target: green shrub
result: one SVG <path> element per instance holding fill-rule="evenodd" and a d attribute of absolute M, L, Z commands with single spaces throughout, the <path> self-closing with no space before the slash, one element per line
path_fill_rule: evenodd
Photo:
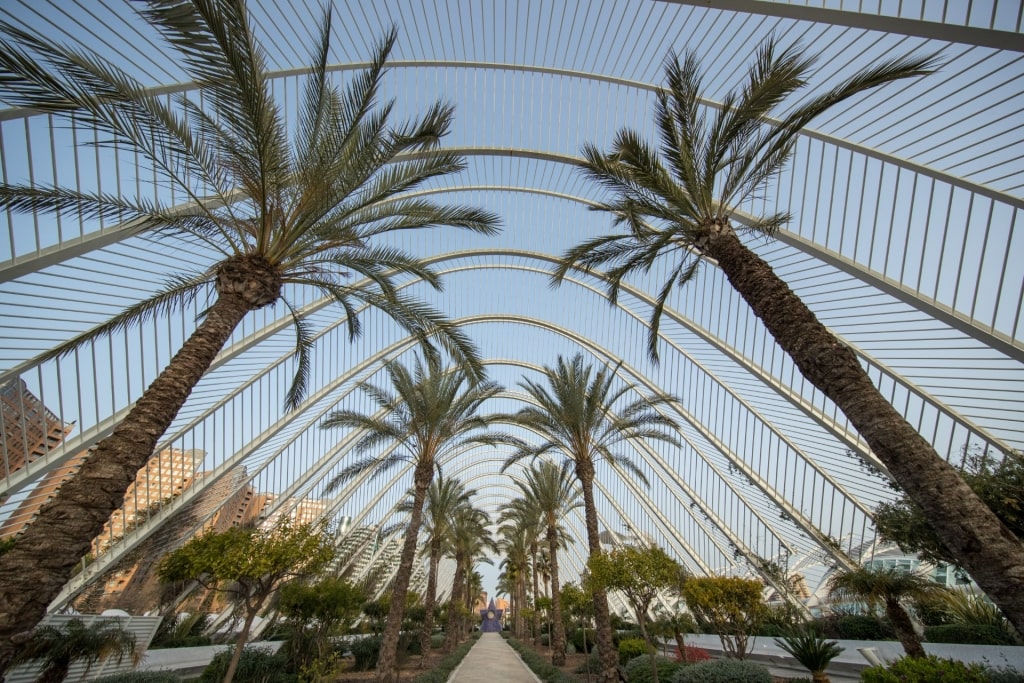
<path fill-rule="evenodd" d="M 558 668 L 552 665 L 547 659 L 542 657 L 533 649 L 524 645 L 512 637 L 507 637 L 506 640 L 511 647 L 518 652 L 522 660 L 543 683 L 576 683 L 575 679 L 565 674 Z"/>
<path fill-rule="evenodd" d="M 585 633 L 586 637 L 586 647 L 584 647 L 584 629 L 574 629 L 570 635 L 568 640 L 574 647 L 577 652 L 591 652 L 595 646 L 595 632 L 591 629 L 587 629 Z"/>
<path fill-rule="evenodd" d="M 624 666 L 631 660 L 635 658 L 649 653 L 649 648 L 647 644 L 643 639 L 637 638 L 627 638 L 620 640 L 618 647 L 619 663 Z"/>
<path fill-rule="evenodd" d="M 93 679 L 92 683 L 181 683 L 182 678 L 174 672 L 168 671 L 129 671 L 108 675 Z"/>
<path fill-rule="evenodd" d="M 296 677 L 287 673 L 287 659 L 282 655 L 276 654 L 269 648 L 246 647 L 242 652 L 234 678 L 235 683 L 294 683 Z M 199 683 L 219 683 L 224 679 L 234 650 L 234 645 L 217 653 L 199 678 Z"/>
<path fill-rule="evenodd" d="M 993 645 L 1015 645 L 1013 637 L 1004 628 L 988 624 L 946 624 L 948 625 L 929 626 L 925 628 L 925 639 L 930 642 Z"/>
<path fill-rule="evenodd" d="M 382 637 L 378 636 L 366 636 L 366 637 L 355 639 L 350 643 L 349 648 L 354 659 L 353 669 L 356 671 L 367 671 L 376 667 L 379 656 L 382 643 Z"/>
<path fill-rule="evenodd" d="M 431 649 L 438 649 L 442 648 L 444 643 L 445 637 L 445 633 L 438 633 L 431 636 Z"/>
<path fill-rule="evenodd" d="M 872 616 L 843 614 L 830 616 L 815 620 L 812 625 L 824 638 L 837 639 L 868 640 L 895 640 L 896 636 L 891 626 L 885 621 Z"/>
<path fill-rule="evenodd" d="M 1007 666 L 1008 667 L 988 668 L 985 672 L 987 683 L 1024 683 L 1024 672 L 1019 671 L 1011 667 Z"/>
<path fill-rule="evenodd" d="M 942 683 L 946 682 L 967 683 L 987 683 L 984 666 L 977 664 L 968 665 L 956 660 L 944 659 L 929 655 L 923 658 L 903 657 L 887 667 L 873 667 L 863 670 L 861 674 L 861 683 Z"/>
<path fill-rule="evenodd" d="M 463 643 L 452 652 L 441 660 L 437 667 L 416 677 L 412 683 L 445 683 L 452 672 L 458 665 L 466 655 L 475 643 L 479 636 L 477 634 L 472 636 L 469 640 Z"/>
<path fill-rule="evenodd" d="M 660 682 L 670 681 L 674 673 L 684 665 L 666 657 L 650 655 L 644 655 L 630 660 L 625 667 L 626 680 L 630 683 L 653 683 L 652 666 L 652 657 L 657 667 L 658 677 Z"/>
<path fill-rule="evenodd" d="M 773 683 L 773 678 L 766 666 L 743 660 L 721 659 L 681 667 L 676 673 L 672 683 Z"/>

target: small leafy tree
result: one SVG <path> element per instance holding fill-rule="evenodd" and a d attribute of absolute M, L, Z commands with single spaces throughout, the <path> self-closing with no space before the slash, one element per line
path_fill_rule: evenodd
<path fill-rule="evenodd" d="M 742 660 L 746 655 L 749 636 L 755 632 L 764 618 L 767 609 L 762 596 L 763 587 L 760 581 L 735 577 L 692 577 L 683 584 L 683 595 L 688 607 L 700 622 L 710 625 L 719 636 L 727 656 Z"/>
<path fill-rule="evenodd" d="M 591 579 L 609 591 L 618 590 L 625 596 L 634 612 L 638 627 L 649 652 L 654 652 L 656 647 L 648 628 L 649 610 L 659 591 L 677 586 L 682 569 L 678 562 L 657 546 L 644 547 L 628 546 L 610 552 L 590 555 L 588 563 Z M 654 683 L 659 681 L 657 665 L 651 657 L 651 672 Z"/>
<path fill-rule="evenodd" d="M 87 626 L 79 619 L 72 619 L 62 626 L 42 626 L 35 629 L 27 642 L 23 644 L 14 657 L 12 664 L 34 661 L 40 664 L 40 672 L 36 683 L 60 683 L 65 679 L 72 664 L 78 661 L 84 661 L 87 671 L 96 663 L 111 656 L 116 657 L 119 663 L 126 656 L 130 656 L 134 664 L 138 658 L 135 636 L 122 628 L 120 624 L 109 621 L 97 621 Z"/>
<path fill-rule="evenodd" d="M 999 457 L 978 449 L 967 449 L 959 469 L 960 475 L 967 484 L 1017 538 L 1024 538 L 1024 453 L 1011 451 Z M 958 564 L 954 555 L 933 530 L 921 508 L 905 493 L 893 501 L 879 504 L 873 517 L 881 539 L 896 543 L 905 553 L 918 555 L 932 564 Z"/>
<path fill-rule="evenodd" d="M 295 671 L 311 667 L 315 662 L 328 660 L 333 653 L 332 636 L 336 635 L 357 617 L 366 598 L 365 591 L 341 578 L 330 577 L 315 583 L 291 582 L 283 586 L 280 592 L 278 609 L 283 616 L 287 618 L 291 629 L 290 650 Z"/>
<path fill-rule="evenodd" d="M 163 559 L 157 569 L 163 581 L 195 580 L 205 587 L 233 594 L 240 602 L 244 615 L 243 624 L 223 683 L 231 683 L 254 619 L 273 593 L 289 580 L 303 574 L 312 575 L 327 565 L 333 557 L 334 546 L 323 525 L 293 525 L 289 519 L 285 518 L 270 530 L 235 527 L 219 533 L 208 533 L 193 539 Z"/>

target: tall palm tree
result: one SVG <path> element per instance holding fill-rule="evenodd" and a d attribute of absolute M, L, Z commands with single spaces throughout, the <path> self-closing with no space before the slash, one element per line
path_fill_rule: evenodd
<path fill-rule="evenodd" d="M 456 512 L 453 519 L 453 531 L 447 551 L 455 560 L 455 568 L 450 595 L 450 601 L 445 630 L 446 636 L 443 647 L 443 653 L 449 654 L 460 640 L 463 605 L 468 599 L 466 587 L 467 578 L 472 571 L 473 560 L 482 552 L 494 549 L 495 545 L 489 531 L 490 519 L 486 512 L 473 506 L 462 506 Z"/>
<path fill-rule="evenodd" d="M 601 553 L 597 514 L 593 490 L 596 463 L 602 460 L 646 483 L 645 475 L 627 458 L 613 449 L 629 440 L 656 440 L 679 444 L 666 430 L 676 428 L 675 421 L 657 411 L 656 407 L 672 400 L 666 396 L 647 396 L 627 402 L 635 387 L 627 384 L 614 389 L 615 369 L 605 366 L 596 371 L 584 363 L 583 354 L 578 354 L 569 360 L 559 357 L 555 367 L 544 367 L 546 386 L 528 379 L 519 383 L 536 404 L 522 409 L 510 418 L 512 422 L 538 434 L 542 440 L 539 445 L 522 445 L 503 463 L 503 470 L 524 458 L 536 458 L 550 453 L 564 456 L 579 482 L 584 504 L 589 555 Z M 602 679 L 607 683 L 617 682 L 617 654 L 613 646 L 610 614 L 605 590 L 594 588 L 596 639 L 602 665 Z"/>
<path fill-rule="evenodd" d="M 478 492 L 474 489 L 467 490 L 461 480 L 446 478 L 439 472 L 427 491 L 424 507 L 423 529 L 426 535 L 426 543 L 428 547 L 428 570 L 426 594 L 424 602 L 426 613 L 420 636 L 421 651 L 426 654 L 430 649 L 430 641 L 434 625 L 434 613 L 436 604 L 437 574 L 444 546 L 451 538 L 453 531 L 453 520 L 458 509 L 471 505 L 471 498 Z M 398 511 L 412 513 L 413 498 L 411 494 L 408 500 L 398 507 Z"/>
<path fill-rule="evenodd" d="M 348 466 L 332 481 L 330 487 L 334 487 L 367 470 L 379 476 L 403 462 L 414 463 L 412 503 L 397 572 L 392 589 L 392 598 L 377 667 L 377 680 L 386 683 L 397 681 L 397 647 L 427 491 L 432 483 L 439 457 L 446 451 L 471 444 L 495 445 L 509 440 L 505 435 L 487 431 L 489 419 L 479 414 L 480 405 L 503 389 L 490 381 L 473 382 L 462 366 L 442 370 L 436 358 L 428 356 L 425 365 L 417 355 L 412 370 L 394 360 L 384 366 L 391 388 L 364 383 L 360 386 L 379 408 L 376 415 L 341 409 L 328 414 L 321 426 L 326 429 L 341 427 L 362 430 L 363 434 L 354 447 L 357 453 L 374 452 Z M 376 452 L 389 443 L 395 447 L 380 454 Z"/>
<path fill-rule="evenodd" d="M 529 570 L 528 574 L 532 582 L 532 597 L 533 601 L 532 622 L 533 637 L 535 646 L 540 646 L 540 612 L 536 607 L 536 599 L 539 594 L 539 574 L 537 570 L 540 542 L 544 531 L 541 511 L 530 497 L 522 496 L 511 501 L 502 507 L 499 518 L 499 524 L 508 523 L 521 528 L 528 546 L 529 564 Z"/>
<path fill-rule="evenodd" d="M 901 487 L 922 508 L 930 524 L 958 561 L 1021 630 L 1024 626 L 1024 544 L 1007 530 L 957 473 L 880 393 L 852 350 L 835 337 L 772 269 L 740 240 L 739 233 L 769 238 L 791 218 L 785 213 L 755 217 L 744 227 L 733 222 L 734 209 L 755 198 L 790 160 L 799 131 L 822 112 L 862 92 L 895 80 L 928 74 L 937 62 L 932 58 L 901 58 L 864 69 L 828 92 L 805 101 L 769 126 L 767 117 L 805 85 L 815 60 L 795 48 L 779 51 L 773 39 L 761 46 L 743 87 L 726 95 L 713 117 L 701 112 L 702 70 L 696 55 L 690 53 L 681 61 L 673 54 L 666 61 L 667 87 L 658 93 L 654 110 L 659 146 L 649 146 L 637 131 L 620 129 L 608 153 L 586 144 L 582 172 L 611 192 L 611 198 L 596 208 L 612 214 L 621 232 L 588 240 L 567 251 L 551 277 L 558 283 L 573 268 L 589 272 L 603 266 L 609 300 L 615 301 L 624 277 L 646 272 L 659 260 L 672 264 L 650 316 L 648 353 L 656 359 L 659 322 L 670 292 L 692 280 L 703 259 L 713 259 L 804 377 L 840 408 Z"/>
<path fill-rule="evenodd" d="M 454 357 L 469 361 L 475 375 L 480 373 L 471 342 L 438 312 L 397 290 L 395 276 L 412 275 L 439 287 L 437 275 L 416 258 L 380 241 L 399 230 L 454 226 L 486 234 L 496 232 L 497 217 L 479 209 L 400 197 L 431 179 L 458 172 L 466 166 L 460 156 L 435 150 L 452 125 L 453 107 L 437 102 L 416 119 L 392 121 L 393 103 L 377 104 L 377 95 L 396 33 L 393 29 L 377 46 L 369 68 L 343 89 L 329 81 L 331 14 L 327 9 L 312 45 L 312 67 L 294 119 L 288 119 L 274 96 L 274 88 L 244 0 L 146 0 L 139 14 L 161 33 L 196 86 L 199 97 L 152 92 L 122 69 L 86 48 L 70 48 L 0 21 L 0 98 L 9 105 L 28 108 L 96 129 L 104 144 L 133 152 L 166 192 L 161 198 L 124 196 L 57 185 L 0 183 L 0 209 L 126 223 L 136 231 L 176 236 L 201 244 L 222 256 L 213 266 L 183 269 L 152 296 L 55 349 L 45 357 L 62 356 L 95 339 L 119 331 L 197 299 L 212 299 L 199 325 L 110 436 L 101 441 L 73 480 L 66 483 L 0 563 L 0 670 L 13 654 L 11 637 L 29 631 L 38 622 L 112 512 L 121 504 L 125 491 L 220 350 L 249 312 L 283 301 L 295 324 L 297 373 L 285 398 L 288 408 L 300 404 L 309 374 L 311 338 L 284 293 L 308 285 L 342 306 L 351 337 L 361 332 L 356 312 L 362 303 L 378 308 L 422 341 L 434 336 Z M 172 207 L 166 201 L 174 193 L 187 197 L 186 207 Z"/>
<path fill-rule="evenodd" d="M 115 657 L 119 663 L 128 655 L 134 664 L 138 662 L 139 654 L 136 650 L 136 637 L 116 623 L 106 620 L 97 621 L 87 626 L 81 619 L 74 618 L 62 626 L 43 626 L 34 630 L 28 640 L 20 648 L 12 663 L 37 662 L 40 668 L 37 683 L 61 683 L 66 677 L 72 664 L 80 661 L 85 663 L 86 672 L 96 663 L 110 657 Z"/>
<path fill-rule="evenodd" d="M 499 551 L 505 555 L 500 565 L 513 580 L 514 605 L 513 610 L 514 624 L 513 631 L 516 638 L 524 638 L 525 628 L 524 611 L 527 607 L 527 591 L 526 584 L 531 575 L 530 560 L 530 544 L 536 536 L 535 527 L 529 519 L 517 516 L 514 511 L 504 508 L 500 521 L 501 525 L 497 531 L 500 537 Z"/>
<path fill-rule="evenodd" d="M 563 547 L 568 539 L 560 520 L 571 511 L 583 506 L 579 490 L 575 485 L 568 468 L 559 467 L 543 459 L 525 472 L 525 481 L 516 481 L 525 498 L 540 515 L 548 548 L 543 555 L 546 560 L 540 568 L 535 564 L 535 574 L 543 573 L 546 585 L 550 580 L 552 601 L 552 632 L 551 637 L 552 663 L 557 666 L 565 664 L 566 638 L 562 616 L 559 581 L 558 548 Z"/>
<path fill-rule="evenodd" d="M 897 636 L 909 657 L 921 658 L 926 656 L 921 639 L 915 630 L 909 614 L 902 605 L 902 601 L 926 598 L 946 592 L 946 588 L 923 576 L 894 568 L 876 569 L 862 566 L 854 569 L 836 572 L 828 581 L 830 595 L 846 599 L 863 600 L 871 609 L 881 604 Z"/>

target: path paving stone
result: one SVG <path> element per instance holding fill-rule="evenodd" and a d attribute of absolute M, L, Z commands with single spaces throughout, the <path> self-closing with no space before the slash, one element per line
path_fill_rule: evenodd
<path fill-rule="evenodd" d="M 539 680 L 498 633 L 482 633 L 480 638 L 449 678 L 447 683 L 540 683 Z"/>

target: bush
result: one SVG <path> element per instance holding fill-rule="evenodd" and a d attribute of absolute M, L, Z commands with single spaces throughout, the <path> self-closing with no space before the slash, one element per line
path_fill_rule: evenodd
<path fill-rule="evenodd" d="M 445 638 L 445 634 L 441 633 L 431 635 L 431 649 L 439 649 L 443 647 L 444 642 Z"/>
<path fill-rule="evenodd" d="M 676 673 L 672 683 L 773 683 L 773 678 L 767 667 L 749 661 L 729 659 L 720 659 L 681 667 Z"/>
<path fill-rule="evenodd" d="M 861 674 L 861 683 L 939 683 L 947 681 L 959 683 L 988 683 L 984 667 L 979 664 L 968 665 L 956 660 L 944 659 L 929 655 L 923 658 L 915 658 L 905 657 L 893 663 L 888 667 L 873 667 L 863 670 Z"/>
<path fill-rule="evenodd" d="M 619 663 L 624 666 L 630 661 L 635 658 L 649 653 L 649 649 L 647 643 L 643 639 L 637 638 L 627 638 L 621 640 L 618 645 Z"/>
<path fill-rule="evenodd" d="M 470 637 L 470 639 L 462 644 L 451 653 L 442 659 L 438 666 L 432 670 L 419 675 L 413 681 L 413 683 L 446 683 L 447 679 L 473 646 L 479 637 L 478 634 Z"/>
<path fill-rule="evenodd" d="M 1011 667 L 1007 666 L 1008 667 L 989 668 L 985 671 L 987 683 L 1024 683 L 1024 672 L 1019 671 Z"/>
<path fill-rule="evenodd" d="M 294 683 L 296 677 L 286 673 L 287 659 L 282 655 L 276 654 L 269 648 L 246 647 L 242 652 L 234 678 L 235 683 Z M 199 678 L 199 683 L 219 683 L 224 679 L 234 650 L 234 645 L 225 650 L 218 652 Z"/>
<path fill-rule="evenodd" d="M 891 626 L 887 622 L 872 616 L 847 614 L 827 617 L 816 620 L 813 624 L 815 628 L 824 638 L 837 639 L 867 640 L 895 640 L 896 636 Z"/>
<path fill-rule="evenodd" d="M 174 672 L 168 671 L 130 671 L 108 675 L 93 679 L 92 683 L 180 683 L 182 678 Z"/>
<path fill-rule="evenodd" d="M 350 643 L 349 648 L 354 659 L 353 670 L 358 671 L 367 671 L 376 667 L 379 656 L 382 643 L 382 637 L 378 636 L 366 636 L 366 637 L 355 639 Z"/>
<path fill-rule="evenodd" d="M 704 649 L 699 647 L 686 645 L 681 656 L 678 648 L 675 649 L 675 656 L 677 662 L 692 664 L 711 660 L 709 653 Z"/>
<path fill-rule="evenodd" d="M 522 660 L 543 683 L 576 683 L 575 679 L 565 674 L 558 668 L 552 665 L 547 659 L 542 657 L 533 649 L 525 646 L 514 638 L 507 637 L 506 641 L 520 656 Z"/>
<path fill-rule="evenodd" d="M 630 660 L 625 667 L 625 675 L 628 683 L 653 683 L 652 666 L 652 657 L 657 667 L 658 677 L 660 682 L 670 681 L 674 672 L 684 665 L 662 656 L 645 655 Z"/>
<path fill-rule="evenodd" d="M 1015 645 L 1013 637 L 1005 629 L 998 626 L 986 624 L 949 624 L 947 625 L 929 626 L 925 628 L 925 638 L 928 642 L 991 645 Z"/>
<path fill-rule="evenodd" d="M 591 629 L 586 629 L 586 648 L 584 648 L 584 629 L 574 629 L 569 637 L 569 641 L 574 647 L 577 652 L 591 652 L 595 646 L 595 632 Z"/>

